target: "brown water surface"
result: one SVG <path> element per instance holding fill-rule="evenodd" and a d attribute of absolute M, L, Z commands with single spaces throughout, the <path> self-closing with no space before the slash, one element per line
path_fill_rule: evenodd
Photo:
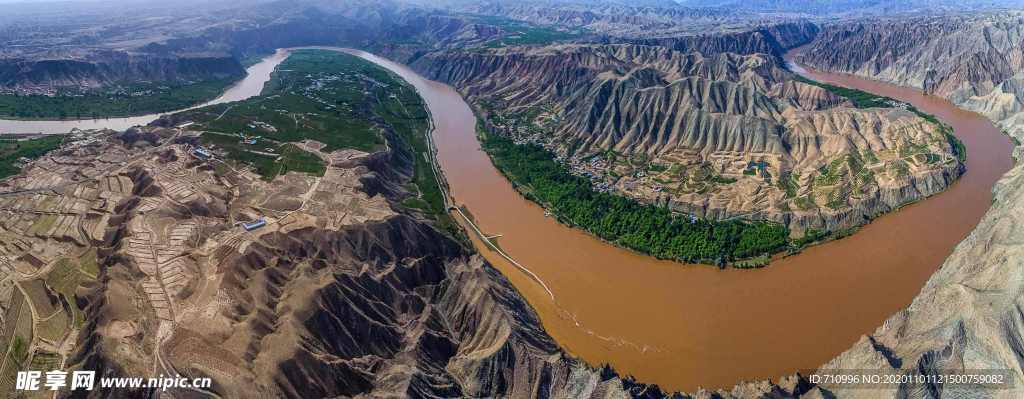
<path fill-rule="evenodd" d="M 757 270 L 739 270 L 661 261 L 611 246 L 545 216 L 543 209 L 519 195 L 482 152 L 474 132 L 475 116 L 457 92 L 447 85 L 427 80 L 404 66 L 364 53 L 365 57 L 396 72 L 419 89 L 433 114 L 439 162 L 453 190 L 455 201 L 468 207 L 485 233 L 502 235 L 498 243 L 518 261 L 538 274 L 554 292 L 554 301 L 537 283 L 477 242 L 477 248 L 510 279 L 540 314 L 546 329 L 565 349 L 594 365 L 608 363 L 621 372 L 672 390 L 730 387 L 739 381 L 779 377 L 803 369 L 814 369 L 851 346 L 864 334 L 872 332 L 889 316 L 907 306 L 952 249 L 972 230 L 990 205 L 992 186 L 1011 166 L 1010 141 L 981 115 L 960 110 L 946 101 L 909 89 L 849 76 L 808 72 L 809 77 L 904 100 L 950 124 L 968 149 L 967 174 L 945 192 L 878 219 L 853 236 L 815 247 Z"/>

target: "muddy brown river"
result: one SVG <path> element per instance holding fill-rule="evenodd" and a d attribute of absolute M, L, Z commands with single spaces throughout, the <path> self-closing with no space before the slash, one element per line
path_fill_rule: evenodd
<path fill-rule="evenodd" d="M 740 381 L 778 377 L 818 367 L 879 326 L 889 316 L 908 305 L 955 245 L 969 233 L 990 205 L 993 183 L 1011 167 L 1010 141 L 982 116 L 957 109 L 946 101 L 908 89 L 849 76 L 806 72 L 812 78 L 904 100 L 952 125 L 968 150 L 967 173 L 946 192 L 882 217 L 849 238 L 814 247 L 756 270 L 725 269 L 663 261 L 619 249 L 544 216 L 544 209 L 520 196 L 481 150 L 474 131 L 475 116 L 459 94 L 449 86 L 424 79 L 406 67 L 366 53 L 358 54 L 399 74 L 417 88 L 433 114 L 438 160 L 452 189 L 455 202 L 467 207 L 486 234 L 500 234 L 499 245 L 549 286 L 554 298 L 537 282 L 477 241 L 477 249 L 508 277 L 539 314 L 547 331 L 569 352 L 593 365 L 610 364 L 620 372 L 671 390 L 730 387 Z M 20 127 L 6 120 L 0 128 Z"/>
<path fill-rule="evenodd" d="M 538 275 L 554 293 L 554 301 L 539 284 L 477 241 L 477 248 L 510 279 L 540 315 L 546 330 L 568 351 L 593 365 L 609 363 L 621 373 L 672 390 L 693 390 L 698 387 L 728 388 L 740 381 L 778 377 L 818 367 L 882 324 L 887 317 L 907 306 L 954 247 L 973 229 L 991 203 L 991 187 L 1011 166 L 1011 141 L 980 115 L 958 109 L 943 99 L 922 95 L 919 91 L 848 76 L 806 72 L 811 78 L 904 100 L 952 125 L 968 150 L 967 173 L 947 191 L 878 219 L 851 237 L 811 248 L 798 255 L 775 261 L 765 268 L 752 270 L 725 269 L 663 261 L 614 247 L 544 216 L 544 209 L 520 196 L 481 150 L 474 131 L 475 117 L 466 103 L 450 86 L 427 80 L 403 66 L 365 53 L 360 55 L 399 74 L 419 90 L 433 114 L 438 157 L 456 203 L 467 206 L 485 234 L 501 234 L 498 243 L 511 256 Z"/>

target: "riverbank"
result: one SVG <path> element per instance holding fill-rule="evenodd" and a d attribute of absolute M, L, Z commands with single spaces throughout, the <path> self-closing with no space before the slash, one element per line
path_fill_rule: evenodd
<path fill-rule="evenodd" d="M 484 150 L 491 158 L 496 168 L 514 184 L 522 195 L 549 210 L 556 219 L 568 226 L 585 230 L 605 242 L 657 258 L 685 262 L 695 262 L 722 266 L 739 262 L 745 266 L 755 259 L 766 259 L 772 254 L 782 251 L 788 244 L 786 227 L 773 223 L 735 220 L 723 222 L 692 219 L 672 212 L 666 208 L 645 204 L 614 194 L 594 191 L 590 181 L 570 174 L 563 166 L 554 161 L 554 156 L 540 146 L 517 144 L 497 133 L 485 131 L 481 136 Z"/>
<path fill-rule="evenodd" d="M 25 159 L 31 160 L 39 157 L 61 146 L 64 140 L 65 136 L 52 135 L 38 138 L 14 139 L 0 138 L 0 180 L 13 175 L 20 173 Z"/>
<path fill-rule="evenodd" d="M 598 188 L 599 179 L 586 177 L 570 172 L 568 161 L 556 159 L 556 154 L 541 146 L 507 133 L 524 129 L 499 115 L 496 119 L 485 103 L 470 105 L 478 117 L 479 137 L 492 163 L 513 185 L 519 194 L 543 207 L 561 224 L 583 230 L 606 243 L 660 259 L 742 268 L 766 267 L 772 260 L 797 254 L 811 246 L 845 238 L 880 216 L 941 193 L 942 189 L 927 191 L 895 204 L 878 201 L 874 211 L 866 212 L 861 223 L 826 230 L 808 229 L 800 236 L 793 237 L 784 225 L 770 221 L 737 217 L 725 219 L 702 219 L 686 213 L 673 210 L 659 202 L 653 203 L 630 197 L 615 183 L 612 188 Z M 922 163 L 943 165 L 949 172 L 940 188 L 953 184 L 962 174 L 966 150 L 961 142 L 951 133 L 952 129 L 931 115 L 891 98 L 817 82 L 796 74 L 794 80 L 823 88 L 850 101 L 855 108 L 906 109 L 933 125 L 938 136 L 929 138 L 948 142 L 953 154 L 940 156 L 928 152 Z M 900 153 L 913 153 L 914 149 L 899 148 Z M 528 125 L 527 129 L 548 129 L 542 126 Z M 919 176 L 911 175 L 903 178 L 912 180 Z"/>

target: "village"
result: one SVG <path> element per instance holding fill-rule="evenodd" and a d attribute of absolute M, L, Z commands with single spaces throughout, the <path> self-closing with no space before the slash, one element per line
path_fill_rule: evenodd
<path fill-rule="evenodd" d="M 751 157 L 746 154 L 717 153 L 705 155 L 683 149 L 653 157 L 642 154 L 627 155 L 613 150 L 583 154 L 566 155 L 563 144 L 549 131 L 558 119 L 548 111 L 543 112 L 495 113 L 492 124 L 495 129 L 519 145 L 538 145 L 552 153 L 555 161 L 566 167 L 572 174 L 589 180 L 595 191 L 626 196 L 650 203 L 670 203 L 674 197 L 680 196 L 712 194 L 717 186 L 735 183 L 744 179 L 769 182 L 777 175 L 781 161 L 767 157 Z"/>

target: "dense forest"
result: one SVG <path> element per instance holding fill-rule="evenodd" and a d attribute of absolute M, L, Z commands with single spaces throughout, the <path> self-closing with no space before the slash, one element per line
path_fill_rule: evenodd
<path fill-rule="evenodd" d="M 723 264 L 735 260 L 761 256 L 785 249 L 788 244 L 788 230 L 782 225 L 765 222 L 692 220 L 688 217 L 674 214 L 667 208 L 638 202 L 624 197 L 594 190 L 589 180 L 573 175 L 563 166 L 554 161 L 551 153 L 538 145 L 517 145 L 510 139 L 494 134 L 485 134 L 482 141 L 485 148 L 498 168 L 531 199 L 542 204 L 552 211 L 562 222 L 585 229 L 603 239 L 624 247 L 661 258 L 689 262 Z"/>

